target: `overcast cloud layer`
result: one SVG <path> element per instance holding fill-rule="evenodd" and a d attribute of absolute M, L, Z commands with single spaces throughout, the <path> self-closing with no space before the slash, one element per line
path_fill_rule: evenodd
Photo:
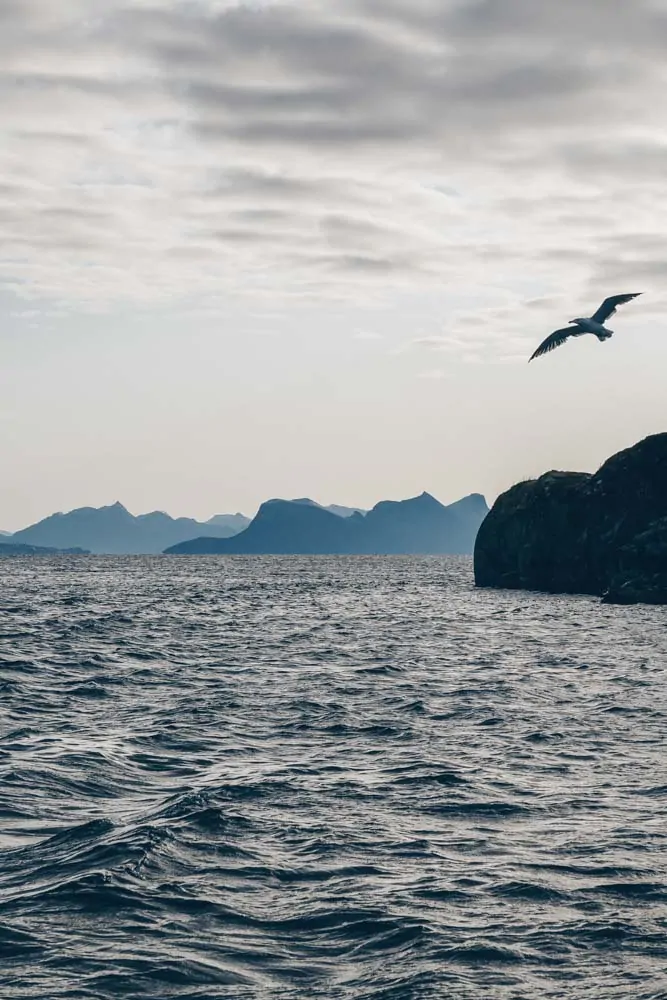
<path fill-rule="evenodd" d="M 510 289 L 529 263 L 532 275 L 596 288 L 621 274 L 631 284 L 662 281 L 665 250 L 667 140 L 662 126 L 667 44 L 667 11 L 647 0 L 624 4 L 598 0 L 356 0 L 261 3 L 59 0 L 5 0 L 0 11 L 2 138 L 0 164 L 3 280 L 31 296 L 43 295 L 73 301 L 218 293 L 226 287 L 328 291 L 355 296 L 370 282 L 454 282 L 473 287 L 483 267 L 487 284 Z"/>
<path fill-rule="evenodd" d="M 214 311 L 232 295 L 243 294 L 270 309 L 298 300 L 391 304 L 392 296 L 429 294 L 448 307 L 448 322 L 405 324 L 396 351 L 423 355 L 423 375 L 438 380 L 451 358 L 472 362 L 522 362 L 535 340 L 608 291 L 645 291 L 633 315 L 647 315 L 667 306 L 667 207 L 664 93 L 667 80 L 667 7 L 656 0 L 355 0 L 234 3 L 223 0 L 58 0 L 4 0 L 0 7 L 0 290 L 20 298 L 27 317 L 44 309 L 72 315 L 119 307 Z"/>

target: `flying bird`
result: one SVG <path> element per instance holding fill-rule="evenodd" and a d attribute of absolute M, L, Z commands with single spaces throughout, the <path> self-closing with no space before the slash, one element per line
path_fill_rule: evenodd
<path fill-rule="evenodd" d="M 563 344 L 571 337 L 577 337 L 588 333 L 596 336 L 601 343 L 613 335 L 613 331 L 608 329 L 604 325 L 605 321 L 615 313 L 617 306 L 630 301 L 642 293 L 629 293 L 612 296 L 605 299 L 595 313 L 589 318 L 577 318 L 569 321 L 572 325 L 555 331 L 546 338 L 538 347 L 529 360 L 530 361 L 553 350 Z"/>

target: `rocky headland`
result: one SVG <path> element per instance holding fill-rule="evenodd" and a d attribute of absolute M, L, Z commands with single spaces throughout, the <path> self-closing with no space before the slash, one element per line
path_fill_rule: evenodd
<path fill-rule="evenodd" d="M 478 586 L 600 595 L 607 603 L 638 603 L 667 604 L 667 433 L 653 435 L 609 458 L 595 474 L 550 471 L 535 480 L 519 483 L 498 498 L 479 529 L 474 550 L 475 581 Z"/>

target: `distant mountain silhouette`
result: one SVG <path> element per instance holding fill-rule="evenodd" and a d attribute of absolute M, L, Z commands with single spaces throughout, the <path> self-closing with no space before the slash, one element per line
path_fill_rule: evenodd
<path fill-rule="evenodd" d="M 446 508 L 455 515 L 462 526 L 463 530 L 472 540 L 470 552 L 473 551 L 475 539 L 480 526 L 489 511 L 485 498 L 480 494 L 471 494 L 452 504 Z"/>
<path fill-rule="evenodd" d="M 367 513 L 366 509 L 352 507 L 348 507 L 336 504 L 332 504 L 325 507 L 328 511 L 342 517 L 349 517 L 356 513 L 363 515 Z"/>
<path fill-rule="evenodd" d="M 333 504 L 324 506 L 309 498 L 300 498 L 290 501 L 294 503 L 305 504 L 318 507 L 336 515 L 342 517 L 349 517 L 356 513 L 364 515 L 368 512 L 364 509 Z"/>
<path fill-rule="evenodd" d="M 217 527 L 227 527 L 233 529 L 234 532 L 239 532 L 245 529 L 250 523 L 252 519 L 239 512 L 232 514 L 219 514 L 212 517 L 204 523 L 208 526 L 213 525 Z"/>
<path fill-rule="evenodd" d="M 14 544 L 11 542 L 0 541 L 0 557 L 24 555 L 60 555 L 64 554 L 81 555 L 91 554 L 82 548 L 58 549 L 50 547 L 43 547 L 25 544 Z"/>
<path fill-rule="evenodd" d="M 160 511 L 134 516 L 119 502 L 109 506 L 98 508 L 87 507 L 53 515 L 12 535 L 10 542 L 59 548 L 81 547 L 97 554 L 160 554 L 166 547 L 206 534 L 219 538 L 229 537 L 235 533 L 235 528 L 222 524 L 205 524 L 189 518 L 173 518 Z"/>
<path fill-rule="evenodd" d="M 474 494 L 446 507 L 429 494 L 424 493 L 417 497 L 400 502 L 386 501 L 379 503 L 364 516 L 357 511 L 344 518 L 307 500 L 271 500 L 264 503 L 247 529 L 232 538 L 224 539 L 201 537 L 169 547 L 166 552 L 174 554 L 468 554 L 472 552 L 477 529 L 489 510 L 484 499 L 480 494 Z"/>

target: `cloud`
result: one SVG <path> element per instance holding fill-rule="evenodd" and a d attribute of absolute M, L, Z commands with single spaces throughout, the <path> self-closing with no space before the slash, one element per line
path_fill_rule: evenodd
<path fill-rule="evenodd" d="M 430 350 L 447 350 L 451 342 L 451 341 L 444 337 L 436 336 L 432 336 L 430 337 L 425 337 L 417 338 L 410 342 L 412 347 Z"/>
<path fill-rule="evenodd" d="M 650 291 L 664 283 L 666 197 L 662 183 L 667 154 L 661 119 L 667 15 L 663 6 L 643 0 L 624 5 L 593 0 L 561 5 L 548 0 L 301 0 L 261 3 L 154 0 L 62 0 L 58 4 L 5 0 L 0 9 L 0 96 L 4 110 L 0 161 L 0 217 L 3 226 L 2 279 L 26 299 L 48 298 L 98 306 L 123 298 L 146 303 L 233 293 L 245 288 L 274 297 L 301 290 L 358 299 L 402 289 L 465 298 L 476 306 L 457 316 L 446 351 L 490 349 L 507 334 L 531 337 L 538 323 L 556 321 L 563 301 L 595 298 L 617 282 L 638 281 Z"/>

